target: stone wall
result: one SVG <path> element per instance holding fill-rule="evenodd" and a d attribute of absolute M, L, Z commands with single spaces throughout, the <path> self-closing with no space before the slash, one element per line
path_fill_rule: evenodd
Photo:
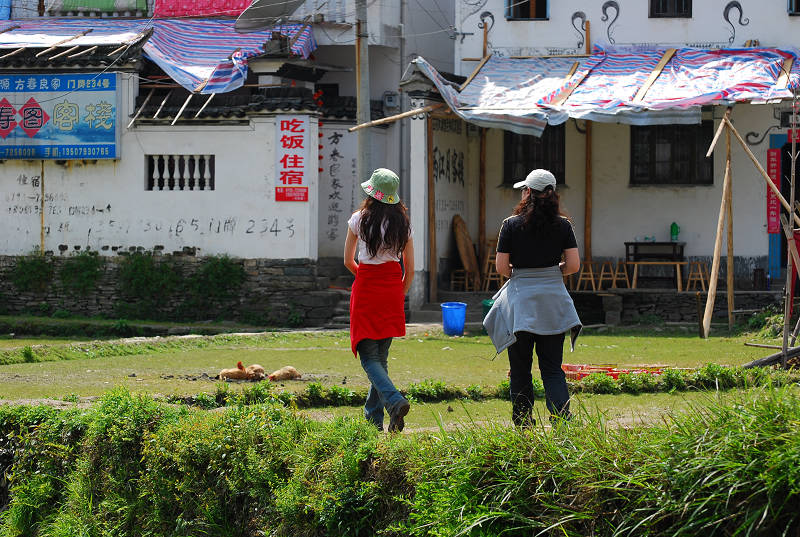
<path fill-rule="evenodd" d="M 651 322 L 659 320 L 670 322 L 698 322 L 698 301 L 696 292 L 678 292 L 671 290 L 659 290 L 655 289 L 639 290 L 618 289 L 608 290 L 598 294 L 601 298 L 606 324 L 631 324 L 641 322 Z M 771 305 L 781 308 L 782 295 L 781 291 L 736 291 L 734 298 L 734 309 L 744 311 L 759 310 Z M 724 291 L 717 292 L 712 320 L 727 321 L 727 297 Z M 705 308 L 707 293 L 700 293 L 700 307 Z"/>
<path fill-rule="evenodd" d="M 188 312 L 188 318 L 198 320 L 231 320 L 271 326 L 321 326 L 329 323 L 334 314 L 335 307 L 341 298 L 340 292 L 329 289 L 330 279 L 319 274 L 317 263 L 309 259 L 234 259 L 243 266 L 246 278 L 236 295 L 227 300 L 211 304 L 202 311 Z M 57 311 L 68 312 L 73 315 L 119 318 L 119 305 L 123 300 L 119 276 L 123 256 L 104 257 L 101 275 L 93 290 L 83 297 L 66 292 L 59 278 L 59 271 L 67 257 L 47 256 L 53 264 L 54 277 L 43 292 L 21 292 L 15 287 L 11 277 L 18 258 L 14 256 L 0 256 L 0 313 L 49 315 Z M 182 254 L 156 255 L 157 262 L 171 262 L 183 278 L 191 275 L 202 265 L 203 257 L 196 257 L 190 250 Z M 183 297 L 177 294 L 163 301 L 163 307 L 147 318 L 153 319 L 188 320 Z"/>

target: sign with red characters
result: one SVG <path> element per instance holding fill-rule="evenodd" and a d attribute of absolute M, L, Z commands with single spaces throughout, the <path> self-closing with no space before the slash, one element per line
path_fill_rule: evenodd
<path fill-rule="evenodd" d="M 278 115 L 276 119 L 276 174 L 275 201 L 293 201 L 308 202 L 307 172 L 316 164 L 309 162 L 309 117 L 300 115 Z"/>
<path fill-rule="evenodd" d="M 767 228 L 768 234 L 776 234 L 780 232 L 780 203 L 777 197 L 771 188 L 767 188 Z M 779 191 L 781 188 L 781 174 L 780 149 L 769 149 L 767 152 L 767 171 L 769 176 Z"/>

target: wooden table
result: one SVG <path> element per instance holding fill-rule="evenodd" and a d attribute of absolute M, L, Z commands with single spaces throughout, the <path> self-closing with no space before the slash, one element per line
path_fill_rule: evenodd
<path fill-rule="evenodd" d="M 668 261 L 628 261 L 627 264 L 635 266 L 634 267 L 631 284 L 631 288 L 633 289 L 637 288 L 638 269 L 640 265 L 659 266 L 674 266 L 677 284 L 677 289 L 680 293 L 683 289 L 682 283 L 681 266 L 689 264 L 685 261 L 676 261 L 670 260 Z"/>

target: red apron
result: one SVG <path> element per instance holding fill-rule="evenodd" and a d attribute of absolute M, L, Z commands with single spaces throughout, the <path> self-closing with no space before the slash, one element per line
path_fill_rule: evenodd
<path fill-rule="evenodd" d="M 364 339 L 380 339 L 405 336 L 405 319 L 402 274 L 401 266 L 397 261 L 378 264 L 359 264 L 350 299 L 350 331 L 352 352 L 357 356 L 357 344 Z"/>

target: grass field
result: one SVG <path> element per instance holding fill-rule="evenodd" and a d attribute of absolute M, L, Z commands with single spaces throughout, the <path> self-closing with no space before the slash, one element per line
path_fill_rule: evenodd
<path fill-rule="evenodd" d="M 234 366 L 236 362 L 259 363 L 269 370 L 291 364 L 309 380 L 355 388 L 365 388 L 368 383 L 358 360 L 352 354 L 347 332 L 283 332 L 248 336 L 132 339 L 117 347 L 111 342 L 82 343 L 67 339 L 0 339 L 0 355 L 18 353 L 26 346 L 33 346 L 38 362 L 0 365 L 0 400 L 70 399 L 97 396 L 116 386 L 124 386 L 133 392 L 164 396 L 214 393 L 220 383 L 211 379 L 222 368 Z M 633 365 L 656 364 L 677 367 L 696 367 L 711 362 L 736 366 L 770 352 L 742 344 L 752 337 L 748 334 L 716 335 L 705 341 L 680 328 L 640 327 L 597 332 L 589 330 L 579 338 L 574 354 L 565 349 L 565 363 Z M 390 354 L 390 374 L 399 388 L 428 379 L 441 380 L 456 386 L 497 386 L 508 374 L 506 353 L 496 356 L 488 337 L 478 332 L 461 337 L 447 337 L 436 326 L 411 326 L 406 337 L 395 339 Z M 651 422 L 671 411 L 684 409 L 710 396 L 706 393 L 607 395 L 576 395 L 574 405 L 590 413 L 600 413 L 613 422 L 631 424 L 640 421 Z M 508 420 L 509 404 L 500 400 L 416 404 L 408 422 L 409 428 L 430 429 L 442 424 L 449 428 L 471 422 L 504 422 Z M 343 415 L 361 415 L 358 407 L 305 410 L 309 415 L 327 419 Z M 298 392 L 306 389 L 308 381 L 283 382 L 279 388 Z M 232 384 L 232 390 L 241 390 L 246 384 Z"/>

